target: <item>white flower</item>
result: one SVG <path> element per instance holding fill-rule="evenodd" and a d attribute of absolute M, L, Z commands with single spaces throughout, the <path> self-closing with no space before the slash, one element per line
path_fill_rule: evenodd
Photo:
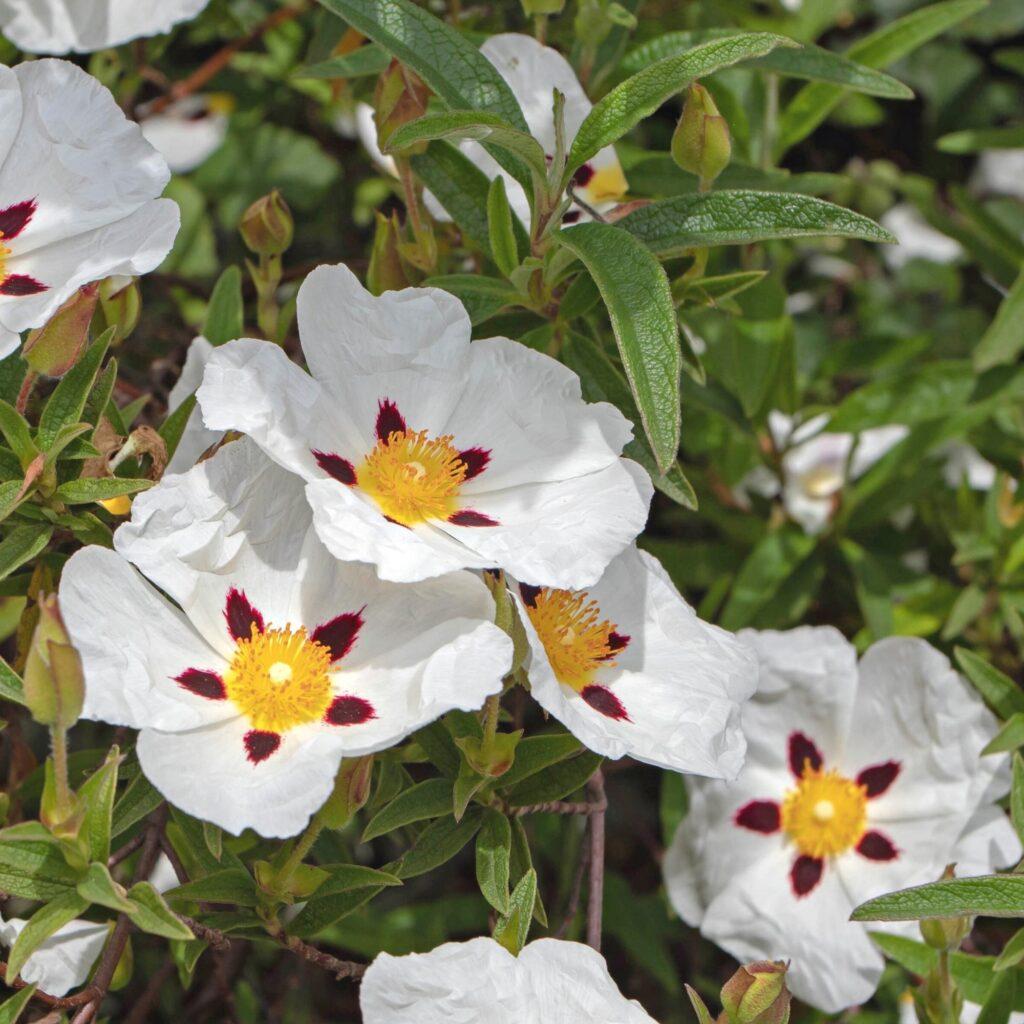
<path fill-rule="evenodd" d="M 773 410 L 768 416 L 768 425 L 776 447 L 783 450 L 782 464 L 783 478 L 782 482 L 766 467 L 756 467 L 735 488 L 736 499 L 745 505 L 750 492 L 770 498 L 780 495 L 788 516 L 810 534 L 822 533 L 832 516 L 839 493 L 847 481 L 857 479 L 906 436 L 908 429 L 900 424 L 867 429 L 858 435 L 844 433 L 827 433 L 820 430 L 828 421 L 828 415 L 816 416 L 797 426 L 791 417 Z"/>
<path fill-rule="evenodd" d="M 907 992 L 900 998 L 899 1007 L 899 1017 L 898 1024 L 920 1024 L 911 994 Z M 975 1003 L 965 1002 L 962 1008 L 960 1016 L 960 1024 L 976 1024 L 980 1015 L 981 1007 Z M 1008 1024 L 1024 1024 L 1024 1013 L 1012 1011 L 1008 1019 Z"/>
<path fill-rule="evenodd" d="M 168 32 L 177 23 L 191 19 L 206 7 L 209 0 L 0 0 L 0 30 L 18 48 L 31 53 L 62 54 L 70 52 L 90 52 L 121 44 L 134 39 Z"/>
<path fill-rule="evenodd" d="M 143 139 L 138 126 L 127 120 L 106 88 L 70 62 L 46 59 L 0 70 L 0 358 L 17 348 L 21 331 L 42 325 L 80 286 L 113 275 L 137 275 L 155 269 L 170 250 L 179 224 L 178 208 L 172 200 L 158 198 L 170 176 L 163 158 Z"/>
<path fill-rule="evenodd" d="M 700 620 L 679 594 L 657 559 L 632 547 L 613 560 L 597 584 L 585 591 L 570 591 L 519 585 L 513 588 L 532 650 L 530 673 L 531 693 L 544 709 L 564 723 L 587 747 L 607 757 L 629 756 L 667 769 L 734 779 L 742 765 L 746 743 L 740 728 L 740 705 L 756 690 L 757 662 L 753 652 L 730 633 Z"/>
<path fill-rule="evenodd" d="M 887 245 L 882 247 L 883 258 L 889 267 L 895 270 L 900 268 L 912 259 L 920 258 L 937 263 L 953 263 L 964 253 L 958 242 L 932 227 L 911 203 L 900 203 L 889 209 L 880 219 L 880 224 L 898 238 L 898 245 Z"/>
<path fill-rule="evenodd" d="M 221 438 L 225 432 L 210 430 L 204 426 L 200 410 L 197 405 L 190 414 L 176 449 L 166 468 L 166 473 L 181 473 L 193 467 L 200 456 Z M 214 346 L 202 336 L 196 336 L 190 345 L 179 377 L 168 395 L 168 414 L 173 413 L 191 395 L 198 389 Z"/>
<path fill-rule="evenodd" d="M 516 1024 L 656 1024 L 638 1003 L 622 996 L 608 971 L 604 958 L 592 948 L 578 943 L 545 938 L 527 944 L 517 957 L 491 938 L 483 937 L 464 942 L 449 942 L 427 953 L 396 956 L 380 953 L 367 970 L 360 987 L 360 1006 L 365 1024 Z"/>
<path fill-rule="evenodd" d="M 140 126 L 144 137 L 165 159 L 172 173 L 184 174 L 198 167 L 221 146 L 227 134 L 230 108 L 230 97 L 213 94 L 188 96 L 170 105 L 159 113 L 143 117 Z"/>
<path fill-rule="evenodd" d="M 943 476 L 948 486 L 957 488 L 965 479 L 969 488 L 980 491 L 988 491 L 996 482 L 997 468 L 970 445 L 963 442 L 953 441 L 941 447 L 938 453 L 943 459 Z"/>
<path fill-rule="evenodd" d="M 198 396 L 207 428 L 243 430 L 284 467 L 304 477 L 317 531 L 335 557 L 373 562 L 382 578 L 410 582 L 460 568 L 503 567 L 520 579 L 551 586 L 589 586 L 644 526 L 652 486 L 644 470 L 619 454 L 632 432 L 628 421 L 609 403 L 585 404 L 576 375 L 555 360 L 502 337 L 470 342 L 470 321 L 460 301 L 441 289 L 413 288 L 372 297 L 345 266 L 319 267 L 305 280 L 298 297 L 298 327 L 311 377 L 289 361 L 279 346 L 243 338 L 215 349 Z"/>
<path fill-rule="evenodd" d="M 372 106 L 364 101 L 355 104 L 354 110 L 345 110 L 338 114 L 334 121 L 335 130 L 344 138 L 359 140 L 379 170 L 392 177 L 398 178 L 397 165 L 393 156 L 384 154 L 379 147 L 377 130 Z"/>
<path fill-rule="evenodd" d="M 511 641 L 493 624 L 494 604 L 483 582 L 470 573 L 452 574 L 411 587 L 380 583 L 370 566 L 339 562 L 329 556 L 313 532 L 301 482 L 269 461 L 249 441 L 234 442 L 189 472 L 168 478 L 134 502 L 132 520 L 115 534 L 116 553 L 95 547 L 83 548 L 67 562 L 60 585 L 61 607 L 70 633 L 82 656 L 86 683 L 84 717 L 140 729 L 137 749 L 143 772 L 170 802 L 235 834 L 248 827 L 268 837 L 296 834 L 328 796 L 341 758 L 383 750 L 453 708 L 476 709 L 498 689 L 511 661 Z M 180 612 L 136 572 L 131 563 L 180 606 Z"/>
<path fill-rule="evenodd" d="M 788 980 L 794 995 L 830 1013 L 864 1001 L 873 994 L 883 969 L 883 957 L 868 936 L 868 927 L 848 920 L 853 908 L 876 895 L 938 879 L 946 863 L 957 862 L 963 875 L 986 873 L 1017 861 L 1022 848 L 1006 816 L 993 801 L 1008 788 L 1005 757 L 980 757 L 981 750 L 997 731 L 997 721 L 942 654 L 916 638 L 889 638 L 874 644 L 857 664 L 854 648 L 832 627 L 803 627 L 786 633 L 745 631 L 739 635 L 756 646 L 761 662 L 759 691 L 742 712 L 748 746 L 746 766 L 734 784 L 691 779 L 691 807 L 666 857 L 664 871 L 670 899 L 685 921 L 740 960 L 793 958 Z"/>
<path fill-rule="evenodd" d="M 1024 200 L 1024 149 L 984 150 L 980 155 L 971 182 L 976 191 L 1005 195 Z"/>
<path fill-rule="evenodd" d="M 564 118 L 566 146 L 570 147 L 581 125 L 593 107 L 569 62 L 557 51 L 540 43 L 530 36 L 512 32 L 491 36 L 479 49 L 507 83 L 520 106 L 530 132 L 550 158 L 555 154 L 555 129 L 553 111 L 553 93 L 556 89 L 565 95 Z M 628 186 L 614 148 L 608 145 L 577 171 L 573 181 L 575 190 L 585 203 L 603 213 L 618 204 L 626 193 Z M 463 153 L 490 178 L 503 177 L 511 208 L 525 225 L 530 224 L 530 206 L 523 188 L 476 142 L 468 141 L 459 144 Z M 574 204 L 563 218 L 566 225 L 591 218 L 581 207 Z M 445 216 L 433 195 L 424 197 L 432 214 Z"/>

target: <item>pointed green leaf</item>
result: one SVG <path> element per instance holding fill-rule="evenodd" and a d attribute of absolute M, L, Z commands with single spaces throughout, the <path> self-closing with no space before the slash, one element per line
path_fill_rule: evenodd
<path fill-rule="evenodd" d="M 437 287 L 449 292 L 457 297 L 464 305 L 472 323 L 476 325 L 490 318 L 507 306 L 520 303 L 521 297 L 506 280 L 472 274 L 453 274 L 428 278 L 422 283 L 426 287 Z M 501 182 L 502 178 L 496 178 L 495 182 Z M 512 257 L 518 262 L 518 254 Z"/>
<path fill-rule="evenodd" d="M 22 989 L 0 1004 L 0 1024 L 16 1024 L 24 1010 L 35 993 L 38 986 L 33 984 Z"/>
<path fill-rule="evenodd" d="M 153 481 L 147 479 L 137 478 L 104 477 L 102 478 L 81 478 L 66 482 L 57 488 L 55 496 L 68 505 L 78 505 L 102 501 L 125 495 L 134 494 L 153 487 Z"/>
<path fill-rule="evenodd" d="M 118 912 L 127 912 L 134 909 L 134 905 L 127 897 L 126 890 L 114 880 L 105 864 L 94 862 L 88 866 L 84 875 L 78 882 L 76 888 L 78 895 L 90 904 L 96 904 Z"/>
<path fill-rule="evenodd" d="M 992 322 L 974 349 L 973 360 L 975 370 L 981 372 L 996 366 L 1013 362 L 1024 347 L 1024 270 L 1022 270 L 1010 290 L 1003 299 Z"/>
<path fill-rule="evenodd" d="M 27 467 L 40 452 L 32 439 L 29 425 L 22 415 L 12 405 L 0 399 L 0 429 L 9 446 L 16 454 L 23 467 Z"/>
<path fill-rule="evenodd" d="M 196 405 L 196 398 L 194 393 L 185 398 L 179 406 L 168 414 L 158 432 L 166 447 L 168 459 L 172 458 L 177 448 L 189 419 Z"/>
<path fill-rule="evenodd" d="M 918 920 L 962 916 L 1024 917 L 1024 875 L 1005 874 L 946 880 L 900 890 L 867 901 L 854 910 L 852 919 L 859 921 L 887 921 Z"/>
<path fill-rule="evenodd" d="M 165 892 L 164 895 L 166 900 L 183 900 L 229 904 L 250 907 L 258 906 L 258 899 L 255 880 L 247 871 L 237 868 L 230 868 L 210 874 L 204 878 L 187 882 Z"/>
<path fill-rule="evenodd" d="M 476 839 L 476 877 L 481 892 L 486 900 L 498 913 L 506 915 L 510 914 L 510 896 L 509 891 L 511 847 L 512 839 L 511 827 L 506 816 L 492 807 L 484 811 L 484 821 Z"/>
<path fill-rule="evenodd" d="M 500 919 L 494 929 L 493 938 L 517 956 L 527 942 L 537 896 L 537 874 L 531 867 L 517 883 L 511 895 L 509 914 Z"/>
<path fill-rule="evenodd" d="M 42 826 L 38 826 L 41 834 L 25 836 L 23 830 L 5 829 L 0 838 L 0 891 L 28 899 L 46 901 L 73 891 L 77 881 L 77 873 L 68 866 L 56 841 L 46 833 Z"/>
<path fill-rule="evenodd" d="M 1008 719 L 1018 713 L 1024 713 L 1024 693 L 1014 681 L 973 652 L 965 648 L 957 647 L 954 651 L 958 665 L 986 702 L 1001 718 Z"/>
<path fill-rule="evenodd" d="M 121 757 L 116 746 L 111 749 L 104 763 L 86 781 L 79 790 L 79 795 L 86 810 L 80 833 L 88 841 L 89 855 L 92 860 L 105 862 L 110 854 L 112 815 L 118 780 L 118 774 Z"/>
<path fill-rule="evenodd" d="M 1010 797 L 1010 811 L 1011 821 L 1018 836 L 1024 843 L 1024 759 L 1018 750 L 1013 756 L 1012 763 L 1012 781 Z"/>
<path fill-rule="evenodd" d="M 453 798 L 451 780 L 436 778 L 427 780 L 411 787 L 400 794 L 373 817 L 365 828 L 361 841 L 366 842 L 399 828 L 423 820 L 440 817 L 451 812 Z"/>
<path fill-rule="evenodd" d="M 382 870 L 353 864 L 324 865 L 323 870 L 327 876 L 312 894 L 319 899 L 370 887 L 380 888 L 402 886 L 402 880 L 395 874 Z"/>
<path fill-rule="evenodd" d="M 983 756 L 998 753 L 1003 753 L 1015 750 L 1024 745 L 1024 713 L 1018 712 L 1011 716 L 1002 727 L 995 737 L 989 742 L 981 752 Z"/>
<path fill-rule="evenodd" d="M 33 559 L 45 549 L 53 532 L 53 527 L 45 523 L 33 523 L 16 527 L 10 531 L 0 544 L 0 579 L 5 578 L 17 569 Z"/>
<path fill-rule="evenodd" d="M 23 684 L 21 679 L 8 664 L 4 659 L 0 658 L 0 699 L 24 705 L 25 701 Z"/>
<path fill-rule="evenodd" d="M 603 757 L 588 750 L 584 750 L 576 756 L 552 765 L 537 773 L 511 788 L 508 793 L 508 801 L 511 806 L 517 807 L 560 800 L 581 789 L 603 762 Z"/>
<path fill-rule="evenodd" d="M 190 940 L 195 938 L 190 929 L 180 921 L 167 905 L 164 899 L 150 882 L 137 882 L 127 893 L 134 909 L 127 912 L 130 919 L 142 931 L 174 940 Z"/>
<path fill-rule="evenodd" d="M 493 258 L 502 274 L 509 278 L 519 263 L 518 250 L 513 225 L 514 216 L 508 202 L 503 176 L 498 175 L 491 181 L 487 203 L 490 246 Z"/>
<path fill-rule="evenodd" d="M 111 831 L 111 837 L 116 838 L 146 817 L 161 804 L 162 798 L 159 793 L 140 772 L 131 782 L 113 808 Z"/>
<path fill-rule="evenodd" d="M 297 79 L 346 79 L 378 75 L 387 69 L 391 61 L 390 55 L 382 48 L 374 43 L 360 47 L 352 52 L 297 69 L 291 77 Z"/>
<path fill-rule="evenodd" d="M 94 341 L 77 364 L 61 379 L 44 406 L 36 436 L 36 444 L 42 450 L 48 450 L 63 425 L 81 421 L 86 403 L 115 330 L 110 328 Z"/>
<path fill-rule="evenodd" d="M 413 846 L 405 855 L 395 873 L 403 880 L 427 873 L 454 857 L 475 835 L 482 823 L 482 809 L 472 806 L 458 823 L 452 815 L 434 820 L 422 831 Z"/>
<path fill-rule="evenodd" d="M 383 886 L 371 886 L 360 888 L 321 898 L 314 895 L 289 926 L 289 933 L 302 938 L 314 935 L 363 906 L 382 891 Z"/>
<path fill-rule="evenodd" d="M 571 733 L 554 733 L 529 736 L 522 739 L 517 748 L 515 761 L 511 768 L 501 778 L 501 788 L 508 788 L 552 765 L 578 754 L 582 749 L 580 742 Z"/>
<path fill-rule="evenodd" d="M 202 331 L 203 336 L 214 346 L 242 337 L 244 332 L 244 307 L 242 295 L 242 276 L 240 268 L 232 265 L 225 268 L 218 279 L 211 294 Z"/>
<path fill-rule="evenodd" d="M 1006 970 L 1019 965 L 1024 959 L 1024 928 L 1020 928 L 1004 946 L 1000 954 L 996 959 L 993 970 L 997 972 Z"/>

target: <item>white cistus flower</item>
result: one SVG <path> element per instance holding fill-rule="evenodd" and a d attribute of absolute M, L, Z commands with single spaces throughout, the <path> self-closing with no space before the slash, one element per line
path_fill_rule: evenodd
<path fill-rule="evenodd" d="M 160 112 L 147 116 L 143 113 L 140 125 L 144 137 L 165 159 L 171 172 L 177 174 L 185 174 L 198 167 L 220 147 L 226 137 L 231 106 L 230 98 L 217 94 L 191 95 L 173 103 Z"/>
<path fill-rule="evenodd" d="M 875 992 L 885 961 L 867 932 L 880 928 L 913 934 L 917 926 L 851 923 L 851 910 L 874 896 L 938 879 L 947 863 L 956 863 L 962 876 L 984 874 L 1016 862 L 1022 846 L 997 800 L 1009 787 L 1006 756 L 980 756 L 999 727 L 995 718 L 942 654 L 917 638 L 889 638 L 875 643 L 858 662 L 853 646 L 831 627 L 803 627 L 787 632 L 741 632 L 759 653 L 759 690 L 742 714 L 748 745 L 745 766 L 735 783 L 690 779 L 691 804 L 665 859 L 664 874 L 671 901 L 685 921 L 741 961 L 792 958 L 788 979 L 793 994 L 830 1014 L 865 1001 Z"/>
<path fill-rule="evenodd" d="M 0 68 L 0 303 L 0 358 L 17 348 L 21 331 L 40 326 L 81 286 L 113 275 L 135 276 L 155 269 L 171 249 L 180 222 L 176 203 L 159 197 L 170 176 L 165 161 L 143 138 L 137 125 L 127 120 L 107 88 L 70 62 L 47 59 Z"/>
<path fill-rule="evenodd" d="M 915 206 L 909 203 L 900 203 L 889 209 L 880 219 L 880 224 L 898 238 L 898 245 L 882 245 L 882 257 L 891 269 L 897 270 L 913 259 L 919 258 L 936 263 L 953 263 L 962 256 L 963 250 L 958 242 L 934 228 L 927 222 Z"/>
<path fill-rule="evenodd" d="M 168 477 L 133 504 L 132 519 L 115 533 L 115 552 L 88 546 L 68 560 L 60 585 L 61 609 L 82 658 L 87 689 L 83 717 L 140 729 L 137 750 L 143 772 L 170 802 L 237 835 L 247 827 L 269 838 L 296 834 L 328 797 L 341 758 L 383 750 L 453 708 L 474 710 L 499 689 L 511 661 L 511 640 L 493 624 L 494 603 L 484 583 L 471 573 L 451 574 L 410 587 L 381 582 L 370 566 L 333 560 L 317 538 L 300 481 L 265 458 L 256 446 L 243 438 L 184 474 Z"/>
<path fill-rule="evenodd" d="M 586 944 L 545 938 L 527 944 L 517 957 L 491 938 L 482 937 L 463 942 L 448 942 L 427 953 L 398 956 L 380 953 L 365 973 L 360 988 L 360 1004 L 364 1024 L 479 1024 L 540 1024 L 656 1024 L 638 1002 L 624 998 L 610 975 L 604 958 Z"/>
<path fill-rule="evenodd" d="M 379 170 L 392 177 L 398 178 L 398 168 L 393 156 L 384 154 L 380 149 L 373 108 L 368 102 L 357 102 L 353 109 L 345 110 L 338 114 L 334 121 L 335 130 L 344 138 L 359 140 Z"/>
<path fill-rule="evenodd" d="M 701 620 L 679 594 L 658 560 L 632 546 L 612 561 L 599 581 L 587 590 L 570 591 L 519 584 L 513 587 L 532 652 L 529 672 L 531 693 L 544 709 L 559 720 L 590 749 L 607 757 L 629 756 L 663 768 L 721 778 L 735 778 L 742 765 L 746 744 L 740 726 L 740 708 L 756 689 L 758 665 L 752 650 L 730 633 Z"/>
<path fill-rule="evenodd" d="M 374 563 L 383 579 L 411 582 L 460 568 L 505 568 L 517 578 L 541 585 L 577 588 L 590 585 L 643 528 L 653 485 L 643 468 L 619 455 L 632 434 L 629 422 L 610 404 L 583 402 L 579 377 L 553 359 L 503 337 L 470 342 L 470 320 L 462 304 L 449 293 L 433 288 L 413 288 L 372 296 L 345 266 L 321 267 L 309 275 L 298 294 L 298 326 L 309 375 L 290 361 L 278 346 L 250 339 L 229 342 L 212 352 L 198 398 L 207 428 L 244 431 L 281 465 L 304 478 L 317 532 L 335 557 Z"/>
<path fill-rule="evenodd" d="M 204 426 L 200 410 L 196 405 L 190 414 L 173 455 L 165 469 L 167 474 L 184 472 L 194 466 L 200 457 L 223 436 L 223 431 L 209 430 Z M 181 373 L 168 395 L 168 414 L 175 412 L 188 397 L 194 394 L 202 382 L 206 366 L 215 347 L 205 338 L 197 335 L 189 346 Z"/>
<path fill-rule="evenodd" d="M 995 194 L 1024 199 L 1024 148 L 1013 149 L 986 150 L 981 153 L 971 179 L 971 185 L 975 190 L 985 194 Z"/>
<path fill-rule="evenodd" d="M 168 32 L 178 23 L 192 19 L 206 7 L 210 0 L 0 0 L 0 31 L 18 48 L 30 53 L 63 54 L 70 52 L 86 53 L 119 45 L 134 39 Z"/>

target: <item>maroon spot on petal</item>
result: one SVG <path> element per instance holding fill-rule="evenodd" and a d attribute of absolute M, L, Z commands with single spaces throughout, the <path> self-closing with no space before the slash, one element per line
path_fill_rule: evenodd
<path fill-rule="evenodd" d="M 37 294 L 48 290 L 48 286 L 40 282 L 31 276 L 19 274 L 10 274 L 0 285 L 0 294 L 11 296 L 27 296 Z"/>
<path fill-rule="evenodd" d="M 474 447 L 460 451 L 459 457 L 466 466 L 466 472 L 464 480 L 469 480 L 474 478 L 484 471 L 488 466 L 491 456 L 490 450 Z"/>
<path fill-rule="evenodd" d="M 251 635 L 253 624 L 258 632 L 264 632 L 264 620 L 262 615 L 251 603 L 244 592 L 232 587 L 228 593 L 224 613 L 230 635 L 236 640 L 248 639 Z"/>
<path fill-rule="evenodd" d="M 898 851 L 890 839 L 880 832 L 876 831 L 868 831 L 861 839 L 856 848 L 858 853 L 868 859 L 875 861 L 890 861 L 896 859 L 898 855 Z"/>
<path fill-rule="evenodd" d="M 593 177 L 595 172 L 589 163 L 585 163 L 577 169 L 573 176 L 573 182 L 576 187 L 586 187 Z"/>
<path fill-rule="evenodd" d="M 790 873 L 790 877 L 793 890 L 797 898 L 805 897 L 816 887 L 822 878 L 824 867 L 823 860 L 802 854 L 795 861 Z"/>
<path fill-rule="evenodd" d="M 577 209 L 567 211 L 562 220 L 563 224 L 571 225 L 577 223 L 580 219 L 582 215 L 581 211 Z"/>
<path fill-rule="evenodd" d="M 855 781 L 866 788 L 866 794 L 868 798 L 875 798 L 886 792 L 898 776 L 901 769 L 900 763 L 896 761 L 890 761 L 870 766 L 862 770 Z"/>
<path fill-rule="evenodd" d="M 499 522 L 482 513 L 469 509 L 463 509 L 452 514 L 447 520 L 450 524 L 466 527 L 491 527 L 499 525 Z"/>
<path fill-rule="evenodd" d="M 604 660 L 611 659 L 619 652 L 626 648 L 631 640 L 630 636 L 613 631 L 609 634 L 607 642 L 609 649 L 609 653 L 605 656 Z"/>
<path fill-rule="evenodd" d="M 377 717 L 372 705 L 365 699 L 352 695 L 343 695 L 334 698 L 325 715 L 325 721 L 329 724 L 339 726 L 346 726 L 360 724 Z"/>
<path fill-rule="evenodd" d="M 251 730 L 245 734 L 243 740 L 249 761 L 254 764 L 258 764 L 270 757 L 280 747 L 281 737 L 278 733 L 256 730 Z"/>
<path fill-rule="evenodd" d="M 529 607 L 535 607 L 537 598 L 542 588 L 531 584 L 519 583 L 520 593 L 525 604 Z"/>
<path fill-rule="evenodd" d="M 586 703 L 600 713 L 615 720 L 630 720 L 625 708 L 619 700 L 607 687 L 591 684 L 583 688 L 580 695 Z"/>
<path fill-rule="evenodd" d="M 376 434 L 379 440 L 386 441 L 392 432 L 405 432 L 407 428 L 406 422 L 395 404 L 389 399 L 384 398 L 378 402 L 379 409 L 376 424 Z"/>
<path fill-rule="evenodd" d="M 356 483 L 356 475 L 355 470 L 351 462 L 334 453 L 326 453 L 315 449 L 311 451 L 318 465 L 331 477 L 347 485 L 352 485 Z"/>
<path fill-rule="evenodd" d="M 183 687 L 195 695 L 212 700 L 221 700 L 226 698 L 226 692 L 222 678 L 217 673 L 193 668 L 188 668 L 174 679 Z"/>
<path fill-rule="evenodd" d="M 30 199 L 11 205 L 0 211 L 0 232 L 6 241 L 17 237 L 32 218 L 37 208 L 36 199 Z"/>
<path fill-rule="evenodd" d="M 823 762 L 823 758 L 813 741 L 802 732 L 795 732 L 789 736 L 788 745 L 788 758 L 791 771 L 798 779 L 802 776 L 806 765 L 815 770 L 821 769 Z"/>
<path fill-rule="evenodd" d="M 778 803 L 768 800 L 755 800 L 746 804 L 737 811 L 734 820 L 738 826 L 757 832 L 765 834 L 770 834 L 779 830 L 781 823 L 781 811 Z"/>
<path fill-rule="evenodd" d="M 361 614 L 365 607 L 358 612 L 344 613 L 316 627 L 313 631 L 310 638 L 330 649 L 332 662 L 340 659 L 346 655 L 353 645 L 364 622 Z"/>

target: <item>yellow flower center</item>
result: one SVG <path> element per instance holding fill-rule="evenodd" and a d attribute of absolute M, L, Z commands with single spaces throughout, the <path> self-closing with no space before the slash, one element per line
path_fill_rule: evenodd
<path fill-rule="evenodd" d="M 305 629 L 268 629 L 261 633 L 254 624 L 249 638 L 238 640 L 234 657 L 224 677 L 226 694 L 249 719 L 255 730 L 279 733 L 296 726 L 323 718 L 333 698 L 328 672 L 331 662 L 331 652 L 326 646 L 309 638 Z"/>
<path fill-rule="evenodd" d="M 456 499 L 468 468 L 453 444 L 451 434 L 429 439 L 426 431 L 405 431 L 392 431 L 386 440 L 380 440 L 358 469 L 356 475 L 359 487 L 374 499 L 384 515 L 403 525 L 409 526 L 435 519 L 446 519 L 456 511 Z"/>
<path fill-rule="evenodd" d="M 863 837 L 867 822 L 867 788 L 833 770 L 827 771 L 806 766 L 797 787 L 787 793 L 782 803 L 781 822 L 783 831 L 795 844 L 801 854 L 816 858 L 838 855 L 852 848 Z"/>
<path fill-rule="evenodd" d="M 614 666 L 611 636 L 616 630 L 615 624 L 601 618 L 599 605 L 585 591 L 575 592 L 564 590 L 543 588 L 537 593 L 533 606 L 527 606 L 528 615 L 543 645 L 555 676 L 562 683 L 580 691 L 590 684 L 597 669 L 601 666 Z"/>
<path fill-rule="evenodd" d="M 843 474 L 841 470 L 831 465 L 822 465 L 805 473 L 800 480 L 803 491 L 809 498 L 825 498 L 834 494 L 843 486 Z"/>
<path fill-rule="evenodd" d="M 584 189 L 589 200 L 596 204 L 617 201 L 623 197 L 628 189 L 628 184 L 621 168 L 617 162 L 611 165 L 596 170 Z"/>

